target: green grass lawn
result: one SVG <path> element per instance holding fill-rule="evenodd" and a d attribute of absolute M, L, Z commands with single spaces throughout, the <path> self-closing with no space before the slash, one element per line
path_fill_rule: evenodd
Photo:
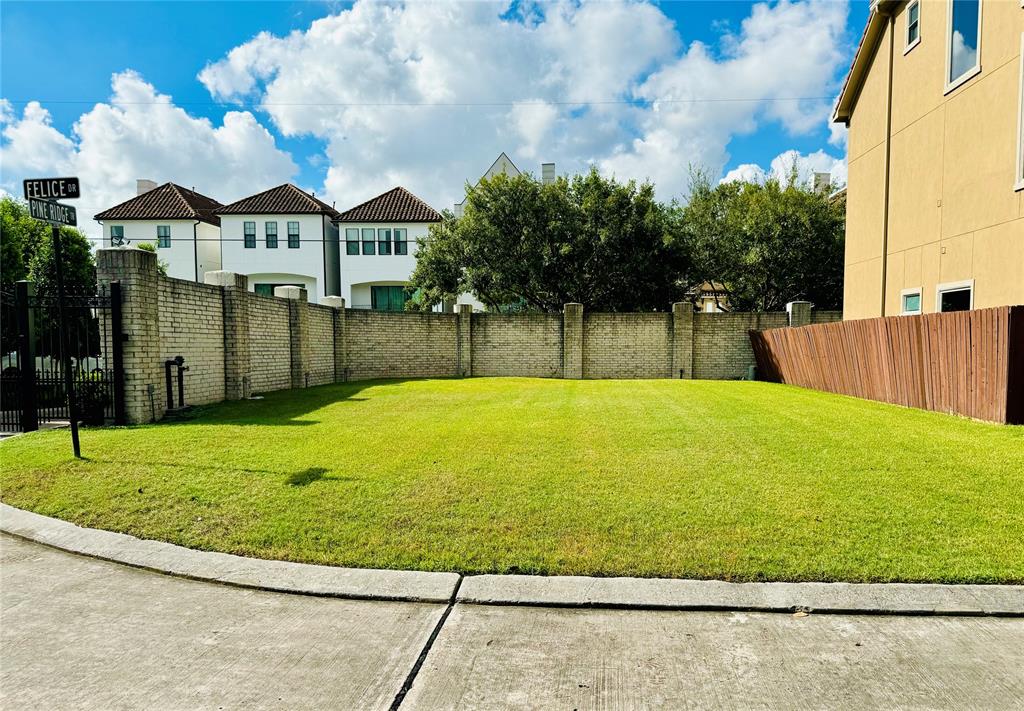
<path fill-rule="evenodd" d="M 198 548 L 252 556 L 351 566 L 482 572 L 662 576 L 756 580 L 1024 582 L 1024 430 L 771 384 L 703 381 L 570 381 L 509 378 L 364 382 L 269 394 L 264 400 L 209 406 L 188 422 L 82 431 L 83 462 L 72 459 L 68 431 L 43 431 L 0 443 L 0 491 L 6 503 L 79 523 Z"/>

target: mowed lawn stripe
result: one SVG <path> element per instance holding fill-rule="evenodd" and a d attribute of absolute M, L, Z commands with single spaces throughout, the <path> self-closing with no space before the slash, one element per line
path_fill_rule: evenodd
<path fill-rule="evenodd" d="M 702 381 L 577 381 L 510 378 L 456 380 L 370 381 L 267 394 L 265 399 L 204 407 L 188 422 L 82 431 L 85 461 L 72 460 L 66 431 L 46 431 L 13 438 L 0 445 L 0 496 L 10 504 L 79 523 L 198 548 L 253 556 L 352 566 L 482 572 L 657 576 L 760 580 L 1024 582 L 1024 430 L 766 383 Z"/>

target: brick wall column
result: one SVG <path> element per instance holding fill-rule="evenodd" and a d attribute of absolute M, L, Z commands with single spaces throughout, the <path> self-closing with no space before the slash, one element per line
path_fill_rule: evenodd
<path fill-rule="evenodd" d="M 565 379 L 582 379 L 583 375 L 583 305 L 578 303 L 568 303 L 564 305 L 563 318 L 563 371 Z"/>
<path fill-rule="evenodd" d="M 687 302 L 677 302 L 672 305 L 672 332 L 671 377 L 675 379 L 693 379 L 693 328 L 694 314 L 693 305 Z"/>
<path fill-rule="evenodd" d="M 458 309 L 456 329 L 457 337 L 457 377 L 472 377 L 472 306 L 468 304 L 459 304 Z"/>
<path fill-rule="evenodd" d="M 787 311 L 789 315 L 789 327 L 795 327 L 809 325 L 811 322 L 811 303 L 807 301 L 792 301 L 787 304 Z"/>
<path fill-rule="evenodd" d="M 247 277 L 230 271 L 219 270 L 204 273 L 205 283 L 222 287 L 222 295 L 224 334 L 224 346 L 225 400 L 238 400 L 247 397 L 250 392 L 251 376 L 248 301 L 249 297 Z"/>
<path fill-rule="evenodd" d="M 160 348 L 159 313 L 159 276 L 155 253 L 133 248 L 99 248 L 96 253 L 97 283 L 104 288 L 117 279 L 121 285 L 122 300 L 123 356 L 126 420 L 130 425 L 160 420 L 166 409 Z"/>
<path fill-rule="evenodd" d="M 291 388 L 295 389 L 307 387 L 311 361 L 308 319 L 308 294 L 306 289 L 293 286 L 282 286 L 273 288 L 275 297 L 288 299 L 291 367 Z"/>
<path fill-rule="evenodd" d="M 339 296 L 325 296 L 320 299 L 321 304 L 333 307 L 333 336 L 334 370 L 334 383 L 347 381 L 347 355 L 345 299 Z"/>

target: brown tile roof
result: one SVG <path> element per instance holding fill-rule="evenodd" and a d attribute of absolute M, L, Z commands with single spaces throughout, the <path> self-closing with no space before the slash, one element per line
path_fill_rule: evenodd
<path fill-rule="evenodd" d="M 248 197 L 217 209 L 217 214 L 326 214 L 335 219 L 339 213 L 334 208 L 291 184 L 287 183 Z"/>
<path fill-rule="evenodd" d="M 97 220 L 121 220 L 180 219 L 199 220 L 215 225 L 219 225 L 219 219 L 213 212 L 222 205 L 218 201 L 170 182 L 162 185 L 99 213 L 93 217 Z"/>
<path fill-rule="evenodd" d="M 429 205 L 403 187 L 396 187 L 380 195 L 341 213 L 335 222 L 441 222 L 441 215 Z"/>

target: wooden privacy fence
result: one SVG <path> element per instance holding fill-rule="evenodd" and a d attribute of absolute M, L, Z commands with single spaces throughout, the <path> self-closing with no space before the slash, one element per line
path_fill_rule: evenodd
<path fill-rule="evenodd" d="M 1006 306 L 972 311 L 878 318 L 750 332 L 751 341 L 761 379 L 831 392 L 1002 423 L 1024 424 L 1024 306 Z"/>

